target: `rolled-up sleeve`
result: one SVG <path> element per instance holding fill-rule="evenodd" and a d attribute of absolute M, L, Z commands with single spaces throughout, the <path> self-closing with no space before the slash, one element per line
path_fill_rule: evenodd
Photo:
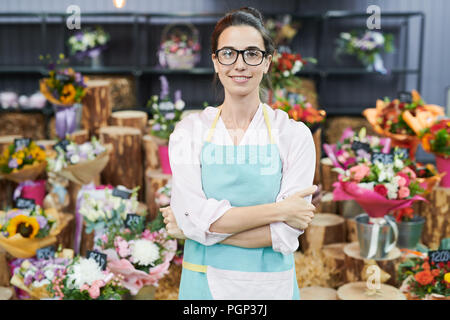
<path fill-rule="evenodd" d="M 301 122 L 296 122 L 292 120 L 288 120 L 289 124 L 285 126 L 284 134 L 291 138 L 289 145 L 280 144 L 280 148 L 286 148 L 286 150 L 280 150 L 284 157 L 281 188 L 276 200 L 278 202 L 295 193 L 313 185 L 313 181 L 315 170 L 315 161 L 316 156 L 314 142 L 312 135 L 308 127 Z M 303 230 L 296 229 L 283 222 L 270 223 L 273 250 L 285 254 L 289 254 L 295 252 L 298 248 L 299 244 L 298 237 L 305 232 Z M 312 197 L 311 195 L 304 198 L 311 202 Z"/>
<path fill-rule="evenodd" d="M 233 234 L 217 233 L 209 231 L 211 225 L 232 207 L 228 200 L 218 200 L 211 198 L 207 199 L 203 191 L 201 179 L 200 155 L 203 138 L 202 124 L 196 119 L 196 115 L 190 115 L 177 124 L 176 128 L 169 138 L 169 159 L 172 172 L 172 185 L 170 205 L 174 214 L 177 223 L 187 238 L 194 240 L 204 245 L 212 245 L 221 242 Z"/>

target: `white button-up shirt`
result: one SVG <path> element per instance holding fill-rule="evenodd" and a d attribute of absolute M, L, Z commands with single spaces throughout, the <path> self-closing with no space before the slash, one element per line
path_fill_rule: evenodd
<path fill-rule="evenodd" d="M 169 156 L 172 173 L 172 187 L 170 204 L 178 225 L 187 237 L 205 245 L 211 245 L 222 241 L 232 234 L 217 233 L 209 231 L 211 225 L 232 207 L 228 200 L 219 200 L 212 198 L 206 198 L 202 188 L 200 158 L 202 146 L 207 136 L 218 110 L 213 107 L 208 107 L 200 112 L 190 114 L 178 123 L 169 140 Z M 282 165 L 282 178 L 280 191 L 275 202 L 281 201 L 286 197 L 308 187 L 312 186 L 315 168 L 315 147 L 311 132 L 306 125 L 288 118 L 288 114 L 281 110 L 274 110 L 269 106 L 265 104 L 272 130 L 272 136 L 279 149 Z M 298 238 L 304 231 L 293 228 L 283 222 L 270 223 L 273 250 L 284 254 L 288 254 L 296 251 L 299 245 Z M 270 143 L 266 124 L 264 118 L 261 103 L 239 145 L 266 145 Z M 223 120 L 219 117 L 211 142 L 220 145 L 234 145 Z M 312 195 L 304 198 L 311 201 Z"/>

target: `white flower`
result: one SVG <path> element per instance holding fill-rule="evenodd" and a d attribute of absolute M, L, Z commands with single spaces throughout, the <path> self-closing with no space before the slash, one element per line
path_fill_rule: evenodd
<path fill-rule="evenodd" d="M 387 172 L 383 170 L 381 171 L 380 172 L 378 176 L 378 182 L 382 182 L 386 180 L 387 178 Z"/>
<path fill-rule="evenodd" d="M 91 143 L 87 142 L 88 143 L 82 143 L 84 144 L 80 145 L 79 150 L 82 154 L 83 153 L 87 154 L 92 153 L 93 149 L 93 145 L 92 147 Z"/>
<path fill-rule="evenodd" d="M 379 45 L 383 45 L 385 41 L 384 37 L 381 33 L 377 32 L 371 32 L 371 35 L 375 43 Z"/>
<path fill-rule="evenodd" d="M 51 283 L 48 279 L 44 279 L 40 281 L 34 281 L 32 284 L 33 287 L 38 288 L 40 287 L 49 285 Z"/>
<path fill-rule="evenodd" d="M 404 164 L 402 160 L 398 158 L 395 158 L 394 163 L 394 167 L 397 169 L 402 169 L 404 166 Z"/>
<path fill-rule="evenodd" d="M 346 32 L 342 33 L 340 34 L 342 35 L 340 35 L 342 39 L 349 40 L 351 39 L 351 34 Z"/>
<path fill-rule="evenodd" d="M 154 110 L 158 110 L 158 104 L 154 103 L 153 102 L 152 107 Z"/>
<path fill-rule="evenodd" d="M 54 275 L 55 275 L 53 270 L 46 270 L 44 273 L 45 277 L 51 281 L 52 279 L 53 281 Z"/>
<path fill-rule="evenodd" d="M 131 255 L 134 263 L 144 266 L 152 265 L 155 261 L 159 259 L 160 255 L 159 254 L 159 248 L 156 244 L 151 241 L 143 239 L 134 241 L 131 245 Z"/>
<path fill-rule="evenodd" d="M 167 125 L 166 124 L 162 124 L 161 127 L 162 130 L 166 130 L 167 129 Z"/>
<path fill-rule="evenodd" d="M 70 158 L 70 162 L 73 164 L 77 164 L 80 160 L 80 157 L 76 154 L 74 156 L 73 154 Z"/>
<path fill-rule="evenodd" d="M 364 189 L 371 190 L 375 189 L 374 188 L 374 182 L 371 182 L 367 183 L 359 183 L 358 186 Z"/>
<path fill-rule="evenodd" d="M 290 73 L 290 72 L 286 70 L 283 72 L 283 76 L 285 77 L 289 77 Z"/>
<path fill-rule="evenodd" d="M 388 199 L 396 199 L 397 197 L 398 185 L 394 183 L 386 183 L 385 186 L 387 188 L 388 192 Z"/>
<path fill-rule="evenodd" d="M 174 109 L 174 105 L 173 103 L 169 101 L 165 101 L 165 102 L 160 103 L 159 108 L 160 110 L 165 111 L 170 111 Z"/>
<path fill-rule="evenodd" d="M 105 280 L 107 275 L 103 273 L 98 263 L 93 259 L 80 258 L 80 261 L 75 264 L 71 267 L 71 272 L 69 272 L 68 277 L 67 284 L 70 289 L 77 288 L 75 289 L 80 289 L 83 284 L 91 285 L 95 280 Z"/>
<path fill-rule="evenodd" d="M 175 104 L 175 109 L 179 110 L 183 110 L 185 106 L 185 102 L 182 100 L 178 100 Z"/>

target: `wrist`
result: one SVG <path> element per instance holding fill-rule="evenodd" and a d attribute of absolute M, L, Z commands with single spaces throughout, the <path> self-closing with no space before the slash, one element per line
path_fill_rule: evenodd
<path fill-rule="evenodd" d="M 276 222 L 284 222 L 286 219 L 284 215 L 284 212 L 281 207 L 283 207 L 282 206 L 281 202 L 273 202 L 275 203 L 271 203 L 267 204 L 268 207 L 266 212 L 268 213 L 270 217 L 269 218 L 271 222 L 269 223 Z"/>

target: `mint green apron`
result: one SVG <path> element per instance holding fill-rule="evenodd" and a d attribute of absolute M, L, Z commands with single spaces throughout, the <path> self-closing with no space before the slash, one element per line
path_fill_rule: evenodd
<path fill-rule="evenodd" d="M 297 283 L 293 254 L 285 255 L 279 252 L 275 252 L 272 247 L 254 248 L 245 248 L 218 243 L 210 246 L 206 246 L 188 238 L 185 243 L 183 265 L 179 294 L 179 300 L 192 299 L 200 299 L 204 300 L 215 299 L 249 299 L 258 298 L 262 294 L 262 299 L 299 299 L 299 291 Z M 232 145 L 214 145 L 210 141 L 221 112 L 220 107 L 201 152 L 201 173 L 203 190 L 207 198 L 213 198 L 219 200 L 227 199 L 234 207 L 251 206 L 275 202 L 280 189 L 282 174 L 282 165 L 278 149 L 272 138 L 270 124 L 264 104 L 263 111 L 271 143 L 267 146 L 249 145 L 236 146 Z M 247 291 L 250 296 L 240 295 L 243 291 Z M 275 283 L 284 284 L 277 287 Z M 288 291 L 276 293 L 281 290 Z M 232 294 L 234 287 L 236 292 Z"/>

